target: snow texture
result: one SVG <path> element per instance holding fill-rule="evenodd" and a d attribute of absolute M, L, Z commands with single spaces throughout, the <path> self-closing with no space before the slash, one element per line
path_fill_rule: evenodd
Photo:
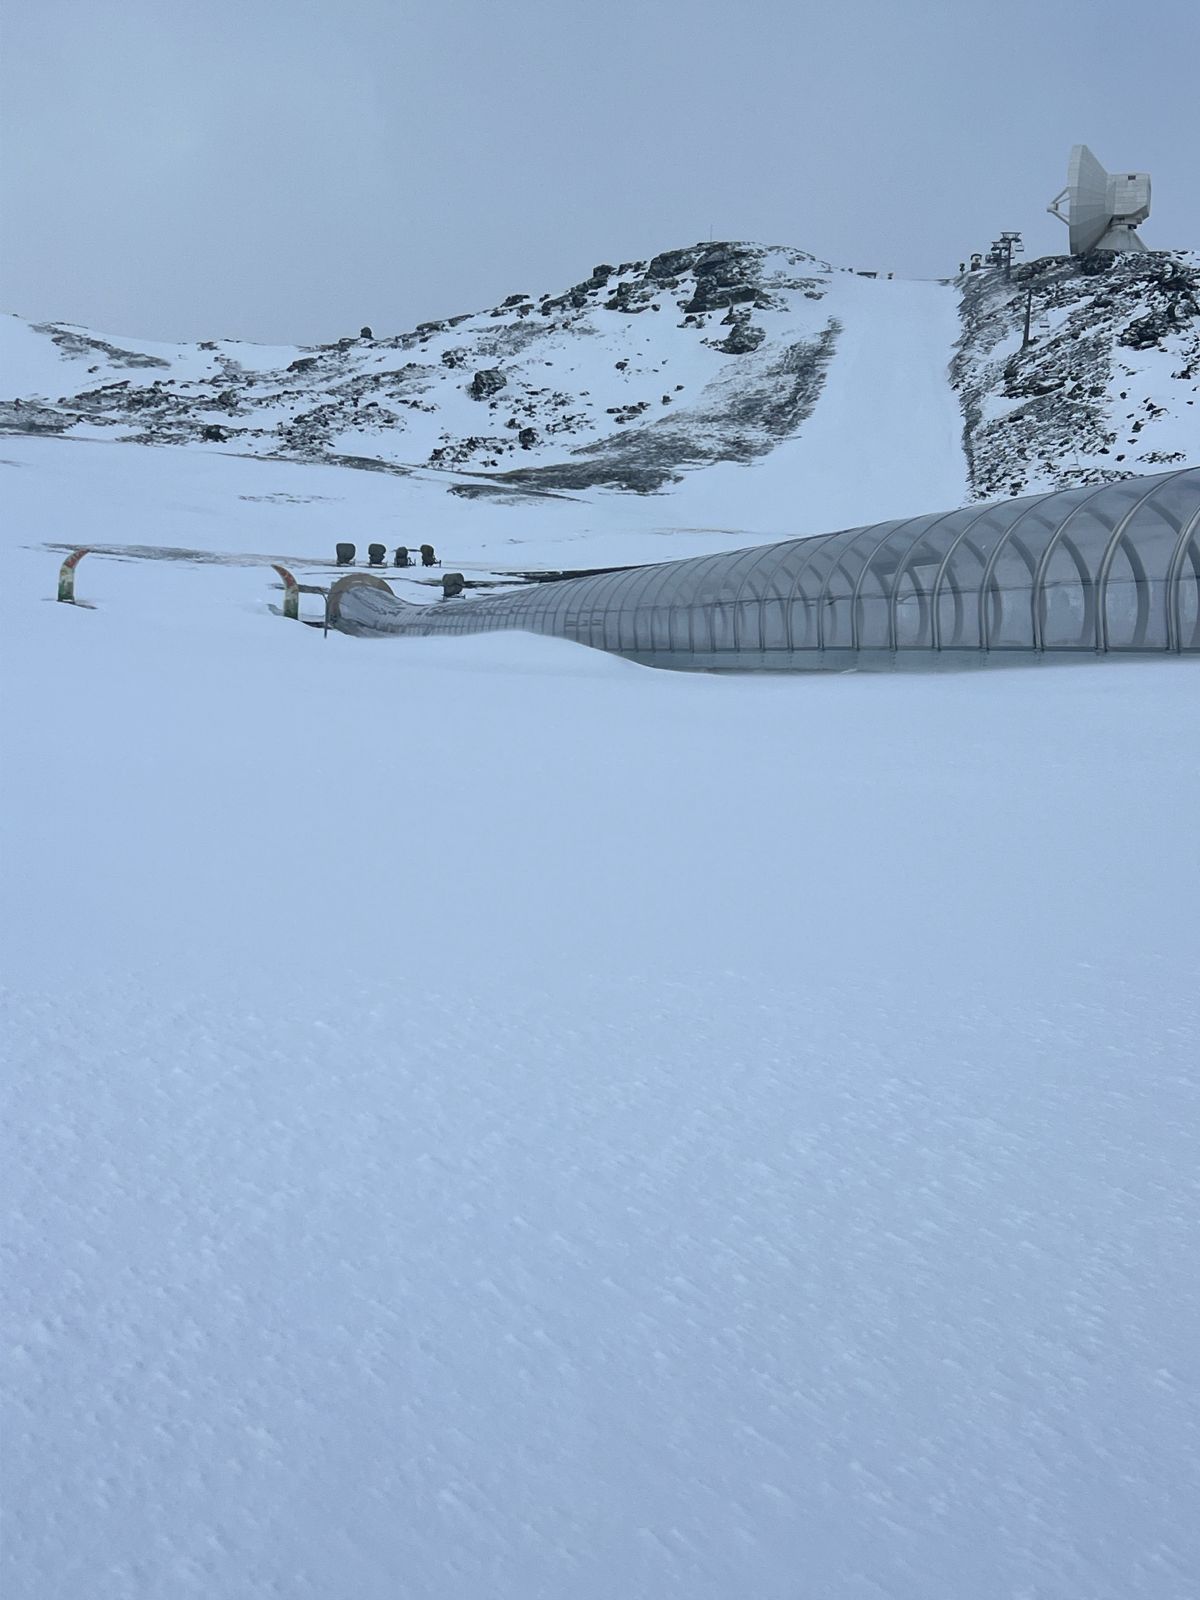
<path fill-rule="evenodd" d="M 332 542 L 442 516 L 438 537 L 483 566 L 505 551 L 557 565 L 662 547 L 652 500 L 464 503 L 423 479 L 58 438 L 4 440 L 7 600 L 2 640 L 5 1306 L 2 1589 L 7 1599 L 395 1600 L 633 1600 L 1192 1600 L 1200 1564 L 1200 1212 L 1196 662 L 1097 664 L 973 675 L 716 678 L 656 673 L 557 641 L 511 635 L 370 645 L 271 617 L 268 577 L 246 554 L 327 555 Z M 57 541 L 227 551 L 241 563 L 84 558 L 76 608 L 53 604 Z M 746 537 L 675 529 L 686 550 Z M 754 512 L 768 532 L 784 492 L 767 487 Z"/>

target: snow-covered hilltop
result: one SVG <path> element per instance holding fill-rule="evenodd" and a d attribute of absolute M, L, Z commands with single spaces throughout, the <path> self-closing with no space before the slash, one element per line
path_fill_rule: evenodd
<path fill-rule="evenodd" d="M 1200 257 L 1157 254 L 1084 262 L 1048 257 L 1017 270 L 1010 284 L 993 270 L 938 284 L 877 280 L 834 268 L 800 251 L 723 242 L 664 252 L 651 260 L 601 265 L 564 293 L 506 293 L 494 307 L 377 338 L 369 328 L 325 346 L 269 348 L 226 340 L 176 346 L 101 337 L 69 325 L 4 319 L 1 430 L 222 448 L 244 454 L 450 474 L 458 494 L 663 490 L 698 468 L 774 460 L 776 486 L 805 496 L 841 473 L 897 475 L 897 512 L 1133 473 L 1200 457 Z M 1027 286 L 1034 286 L 1032 344 L 1021 349 Z M 907 478 L 924 492 L 917 503 L 904 491 Z"/>

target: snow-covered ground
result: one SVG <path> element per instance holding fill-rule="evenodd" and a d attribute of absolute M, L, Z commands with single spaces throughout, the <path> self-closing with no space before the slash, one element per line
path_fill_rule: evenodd
<path fill-rule="evenodd" d="M 2 640 L 5 1311 L 5 1599 L 421 1600 L 1192 1600 L 1200 1564 L 1200 1206 L 1196 662 L 1101 664 L 963 675 L 721 678 L 656 673 L 559 642 L 511 635 L 367 643 L 282 622 L 260 568 L 86 559 L 78 586 L 95 610 L 54 605 L 55 538 L 135 543 L 302 555 L 425 515 L 419 486 L 366 473 L 49 439 L 3 441 L 6 594 Z M 520 561 L 656 547 L 652 525 L 602 521 L 613 501 L 485 508 L 429 497 L 464 520 L 437 533 L 482 560 L 519 539 Z"/>

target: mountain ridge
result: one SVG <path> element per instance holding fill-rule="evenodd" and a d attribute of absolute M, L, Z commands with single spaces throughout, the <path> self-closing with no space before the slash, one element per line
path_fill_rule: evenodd
<path fill-rule="evenodd" d="M 615 266 L 605 263 L 559 294 L 511 293 L 486 310 L 418 324 L 413 330 L 377 338 L 371 330 L 316 346 L 260 346 L 231 340 L 169 345 L 99 335 L 74 325 L 6 318 L 0 431 L 132 440 L 397 471 L 442 470 L 461 496 L 604 491 L 661 493 L 706 468 L 791 459 L 797 494 L 824 472 L 847 471 L 857 442 L 886 463 L 926 453 L 930 480 L 963 476 L 960 498 L 980 499 L 1118 477 L 1200 459 L 1200 257 L 1159 252 L 1086 260 L 1051 256 L 1015 267 L 1010 281 L 991 269 L 923 285 L 848 271 L 792 248 L 723 241 L 698 244 Z M 858 406 L 843 404 L 836 435 L 826 426 L 821 450 L 800 449 L 830 403 L 831 381 L 853 358 Z M 946 442 L 946 408 L 928 380 L 932 362 L 958 419 L 958 442 Z"/>

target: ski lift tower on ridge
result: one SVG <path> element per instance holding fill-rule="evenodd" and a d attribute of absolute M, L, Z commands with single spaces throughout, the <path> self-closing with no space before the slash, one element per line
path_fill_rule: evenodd
<path fill-rule="evenodd" d="M 1070 156 L 1067 185 L 1046 208 L 1069 226 L 1069 249 L 1073 255 L 1082 256 L 1094 250 L 1146 252 L 1147 248 L 1135 230 L 1150 215 L 1151 181 L 1148 173 L 1108 173 L 1086 145 L 1073 146 Z"/>

